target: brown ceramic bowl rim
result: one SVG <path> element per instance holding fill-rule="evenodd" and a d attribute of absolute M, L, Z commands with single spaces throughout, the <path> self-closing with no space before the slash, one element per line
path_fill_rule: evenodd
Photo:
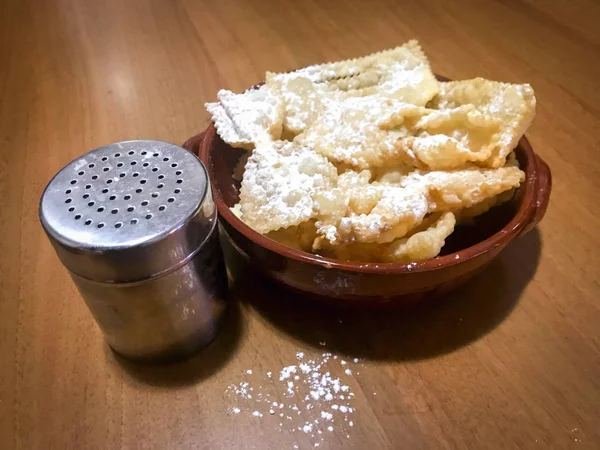
<path fill-rule="evenodd" d="M 536 195 L 538 172 L 537 157 L 526 138 L 522 137 L 518 145 L 524 156 L 521 161 L 521 167 L 526 159 L 526 181 L 521 184 L 522 200 L 519 207 L 514 216 L 507 225 L 490 237 L 476 244 L 454 253 L 426 260 L 407 263 L 385 263 L 344 261 L 313 254 L 285 246 L 259 233 L 246 224 L 233 213 L 224 201 L 217 189 L 213 185 L 213 195 L 219 213 L 223 219 L 248 239 L 273 252 L 300 262 L 319 265 L 326 268 L 346 271 L 379 274 L 396 274 L 426 272 L 457 265 L 467 260 L 488 252 L 518 236 L 530 222 L 535 214 Z M 211 169 L 208 156 L 214 140 L 219 138 L 212 122 L 205 133 L 200 144 L 199 153 L 200 159 L 206 164 L 210 175 Z"/>

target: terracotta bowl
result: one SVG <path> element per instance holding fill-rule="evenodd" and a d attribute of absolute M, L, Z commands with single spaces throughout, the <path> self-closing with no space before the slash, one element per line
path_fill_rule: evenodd
<path fill-rule="evenodd" d="M 520 141 L 515 152 L 522 168 L 526 173 L 526 180 L 518 190 L 512 201 L 496 208 L 477 218 L 473 225 L 458 228 L 447 240 L 441 255 L 435 258 L 409 264 L 399 263 L 373 263 L 347 262 L 319 256 L 287 247 L 256 232 L 235 216 L 229 208 L 238 202 L 240 185 L 232 177 L 233 170 L 244 150 L 233 148 L 221 141 L 212 123 L 205 132 L 191 138 L 183 146 L 189 150 L 198 154 L 208 169 L 223 231 L 234 249 L 252 265 L 277 282 L 292 289 L 324 300 L 360 305 L 405 304 L 447 292 L 468 280 L 494 258 L 511 242 L 529 231 L 543 218 L 548 205 L 551 187 L 551 174 L 548 165 L 533 151 L 525 136 Z"/>

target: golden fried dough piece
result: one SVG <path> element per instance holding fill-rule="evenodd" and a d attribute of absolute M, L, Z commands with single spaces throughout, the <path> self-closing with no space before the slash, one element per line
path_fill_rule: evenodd
<path fill-rule="evenodd" d="M 326 246 L 319 250 L 320 254 L 342 260 L 349 261 L 382 262 L 407 262 L 432 258 L 438 255 L 445 242 L 446 238 L 453 232 L 456 221 L 452 212 L 432 214 L 424 219 L 422 223 L 414 228 L 404 237 L 387 244 L 353 242 L 336 246 Z"/>
<path fill-rule="evenodd" d="M 362 206 L 362 211 L 366 211 L 364 204 L 368 204 L 377 198 L 375 205 L 368 212 L 360 212 L 342 219 L 338 228 L 339 233 L 345 242 L 350 237 L 359 242 L 372 242 L 383 243 L 390 242 L 397 238 L 405 235 L 411 228 L 420 223 L 427 212 L 427 199 L 422 191 L 409 190 L 388 185 L 375 185 L 376 198 L 372 192 L 356 191 L 352 197 L 350 202 Z"/>
<path fill-rule="evenodd" d="M 456 222 L 455 215 L 451 212 L 446 212 L 434 215 L 429 219 L 426 227 L 420 226 L 422 231 L 417 230 L 407 237 L 396 240 L 389 245 L 382 254 L 381 259 L 386 262 L 405 262 L 422 260 L 436 257 L 445 243 L 445 239 L 453 232 Z"/>
<path fill-rule="evenodd" d="M 439 90 L 438 83 L 430 68 L 429 62 L 417 40 L 411 40 L 401 46 L 362 57 L 348 60 L 311 66 L 291 72 L 275 74 L 267 72 L 267 84 L 280 81 L 284 86 L 291 80 L 300 77 L 309 80 L 319 86 L 321 91 L 331 92 L 336 91 L 348 92 L 354 95 L 370 95 L 377 93 L 409 103 L 424 106 Z"/>
<path fill-rule="evenodd" d="M 472 206 L 455 211 L 457 221 L 461 224 L 468 224 L 472 223 L 474 218 L 487 212 L 492 208 L 498 206 L 511 200 L 515 193 L 515 189 L 511 189 L 494 196 L 486 199 Z"/>
<path fill-rule="evenodd" d="M 413 126 L 411 130 L 412 135 L 401 138 L 397 141 L 396 146 L 408 154 L 414 155 L 416 160 L 415 167 L 433 170 L 451 170 L 461 168 L 468 162 L 478 162 L 485 161 L 490 155 L 490 144 L 495 138 L 500 126 L 500 120 L 480 114 L 473 105 L 466 105 L 452 110 L 428 110 Z"/>
<path fill-rule="evenodd" d="M 255 146 L 249 139 L 238 132 L 231 118 L 219 102 L 205 103 L 206 110 L 210 113 L 217 132 L 223 141 L 234 147 L 242 148 L 250 150 Z"/>
<path fill-rule="evenodd" d="M 370 170 L 373 175 L 373 180 L 381 183 L 390 184 L 398 184 L 408 175 L 414 172 L 415 168 L 407 165 L 401 164 L 399 165 L 388 165 L 377 168 Z"/>
<path fill-rule="evenodd" d="M 411 229 L 422 221 L 428 209 L 427 197 L 423 188 L 408 189 L 398 186 L 373 183 L 365 185 L 361 185 L 341 191 L 345 196 L 346 215 L 342 217 L 336 216 L 320 217 L 316 224 L 318 237 L 312 247 L 316 249 L 347 244 L 352 242 L 369 243 L 386 243 L 403 236 Z"/>
<path fill-rule="evenodd" d="M 306 129 L 314 122 L 321 109 L 321 100 L 340 100 L 349 97 L 377 95 L 384 99 L 393 99 L 415 105 L 423 106 L 432 99 L 439 90 L 439 85 L 432 72 L 427 59 L 417 41 L 411 41 L 401 46 L 357 59 L 311 66 L 288 73 L 266 73 L 266 85 L 278 93 L 284 103 L 285 113 L 283 121 L 284 133 L 293 137 Z"/>
<path fill-rule="evenodd" d="M 273 90 L 281 99 L 284 105 L 283 132 L 284 137 L 291 138 L 300 133 L 313 123 L 315 117 L 320 108 L 321 99 L 323 95 L 328 95 L 327 88 L 323 85 L 317 85 L 311 80 L 302 76 L 292 77 L 288 76 L 278 77 L 279 74 L 267 73 L 267 77 L 266 86 Z"/>
<path fill-rule="evenodd" d="M 393 163 L 414 166 L 414 157 L 406 153 L 404 149 L 394 145 L 400 136 L 407 133 L 406 129 L 401 127 L 403 122 L 413 117 L 419 117 L 426 112 L 425 108 L 376 95 L 360 97 L 350 97 L 339 99 L 330 99 L 322 98 L 321 103 L 322 108 L 315 116 L 312 125 L 296 137 L 294 141 L 312 148 L 318 153 L 325 156 L 336 165 L 346 165 L 360 170 Z"/>
<path fill-rule="evenodd" d="M 343 206 L 334 214 L 319 217 L 316 223 L 318 236 L 313 246 L 314 251 L 355 242 L 364 243 L 388 243 L 404 236 L 421 223 L 426 214 L 442 211 L 452 211 L 472 207 L 488 199 L 518 186 L 524 178 L 524 173 L 516 167 L 506 167 L 495 169 L 472 168 L 450 172 L 438 171 L 430 172 L 414 171 L 393 183 L 379 182 L 369 183 L 371 174 L 368 170 L 358 173 L 350 171 L 338 176 L 338 189 L 344 201 L 340 202 Z"/>
<path fill-rule="evenodd" d="M 312 246 L 314 241 L 317 236 L 316 233 L 315 220 L 310 220 L 296 226 L 292 226 L 267 233 L 264 235 L 280 243 L 289 247 L 308 252 L 312 251 Z M 243 221 L 244 217 L 242 212 L 240 202 L 229 208 L 237 217 Z"/>
<path fill-rule="evenodd" d="M 340 89 L 348 91 L 359 90 L 361 95 L 370 95 L 377 94 L 419 106 L 425 106 L 439 90 L 439 84 L 432 72 L 427 58 L 416 40 L 412 40 L 401 46 L 360 60 L 357 63 L 359 74 L 338 80 L 336 84 Z"/>
<path fill-rule="evenodd" d="M 278 141 L 266 144 L 259 143 L 247 162 L 240 192 L 240 204 L 244 222 L 262 234 L 300 224 L 316 216 L 317 208 L 313 197 L 317 192 L 331 190 L 336 185 L 337 169 L 322 156 L 308 149 L 290 142 Z"/>
<path fill-rule="evenodd" d="M 468 169 L 445 172 L 441 171 L 426 172 L 416 171 L 405 177 L 399 184 L 403 187 L 410 190 L 425 188 L 428 194 L 428 212 L 444 211 L 470 207 L 484 200 L 516 187 L 525 179 L 525 173 L 515 166 L 508 166 L 495 169 L 484 169 L 473 167 Z"/>
<path fill-rule="evenodd" d="M 351 242 L 372 243 L 387 243 L 404 236 L 414 227 L 420 224 L 426 214 L 441 211 L 452 211 L 475 205 L 489 198 L 518 186 L 524 178 L 524 173 L 516 167 L 505 167 L 497 169 L 482 169 L 474 167 L 468 169 L 449 172 L 438 171 L 430 172 L 415 171 L 403 177 L 399 183 L 369 182 L 370 171 L 362 172 L 367 175 L 362 177 L 354 171 L 340 175 L 337 186 L 345 196 L 346 214 L 343 218 L 340 214 L 318 219 L 317 224 L 317 232 L 319 236 L 314 245 L 315 250 L 329 246 L 344 245 Z"/>
<path fill-rule="evenodd" d="M 469 161 L 480 161 L 487 166 L 496 168 L 504 165 L 507 156 L 515 147 L 535 116 L 536 99 L 533 90 L 529 84 L 511 84 L 477 78 L 470 80 L 440 83 L 440 92 L 427 106 L 438 111 L 423 117 L 416 126 L 430 135 L 443 134 L 450 136 L 458 142 L 462 148 L 476 154 L 477 158 Z"/>
<path fill-rule="evenodd" d="M 372 193 L 373 189 L 369 189 L 369 182 L 371 178 L 371 173 L 367 170 L 360 172 L 350 170 L 338 175 L 336 188 L 329 192 L 320 192 L 315 198 L 318 205 L 318 212 L 316 226 L 318 235 L 314 241 L 313 248 L 318 249 L 323 248 L 329 245 L 341 245 L 338 240 L 337 227 L 341 219 L 345 217 L 353 210 L 360 209 L 360 206 L 354 202 L 350 205 L 353 193 L 357 191 L 362 191 L 364 196 L 367 197 L 367 190 Z"/>
<path fill-rule="evenodd" d="M 236 94 L 230 91 L 222 90 L 218 93 L 218 103 L 207 103 L 206 108 L 211 113 L 218 133 L 223 140 L 233 147 L 252 149 L 258 141 L 266 141 L 275 140 L 281 138 L 284 109 L 281 99 L 268 87 L 263 86 L 258 89 L 250 89 L 241 94 Z"/>
<path fill-rule="evenodd" d="M 282 244 L 295 249 L 310 252 L 312 249 L 312 245 L 316 235 L 315 220 L 309 220 L 308 222 L 304 222 L 298 225 L 280 229 L 266 234 L 266 236 Z"/>
<path fill-rule="evenodd" d="M 533 118 L 535 111 L 535 98 L 530 85 L 516 85 L 476 79 L 463 82 L 441 83 L 442 89 L 428 106 L 438 109 L 425 108 L 397 101 L 379 94 L 360 97 L 347 97 L 339 99 L 322 98 L 320 111 L 313 115 L 313 125 L 297 137 L 298 141 L 310 146 L 336 164 L 345 164 L 360 169 L 379 167 L 391 164 L 401 164 L 425 170 L 452 170 L 462 168 L 471 162 L 494 168 L 502 166 Z"/>

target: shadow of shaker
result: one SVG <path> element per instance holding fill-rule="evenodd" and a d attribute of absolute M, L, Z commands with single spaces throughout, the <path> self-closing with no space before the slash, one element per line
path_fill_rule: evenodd
<path fill-rule="evenodd" d="M 237 302 L 230 298 L 227 308 L 224 312 L 220 322 L 220 329 L 212 342 L 195 354 L 184 360 L 160 364 L 152 364 L 133 361 L 125 358 L 115 352 L 106 344 L 106 357 L 108 362 L 132 378 L 150 385 L 171 388 L 193 385 L 213 375 L 225 365 L 235 354 L 243 332 L 243 324 L 241 315 L 240 306 Z"/>

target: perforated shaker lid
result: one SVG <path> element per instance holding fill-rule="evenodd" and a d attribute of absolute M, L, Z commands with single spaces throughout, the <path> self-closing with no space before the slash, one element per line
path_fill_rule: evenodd
<path fill-rule="evenodd" d="M 40 219 L 62 262 L 73 272 L 85 278 L 107 282 L 135 281 L 160 274 L 181 263 L 200 247 L 216 224 L 216 211 L 211 195 L 206 170 L 198 158 L 181 147 L 166 142 L 147 140 L 133 140 L 113 144 L 93 150 L 68 164 L 50 182 L 43 193 L 40 205 Z"/>

